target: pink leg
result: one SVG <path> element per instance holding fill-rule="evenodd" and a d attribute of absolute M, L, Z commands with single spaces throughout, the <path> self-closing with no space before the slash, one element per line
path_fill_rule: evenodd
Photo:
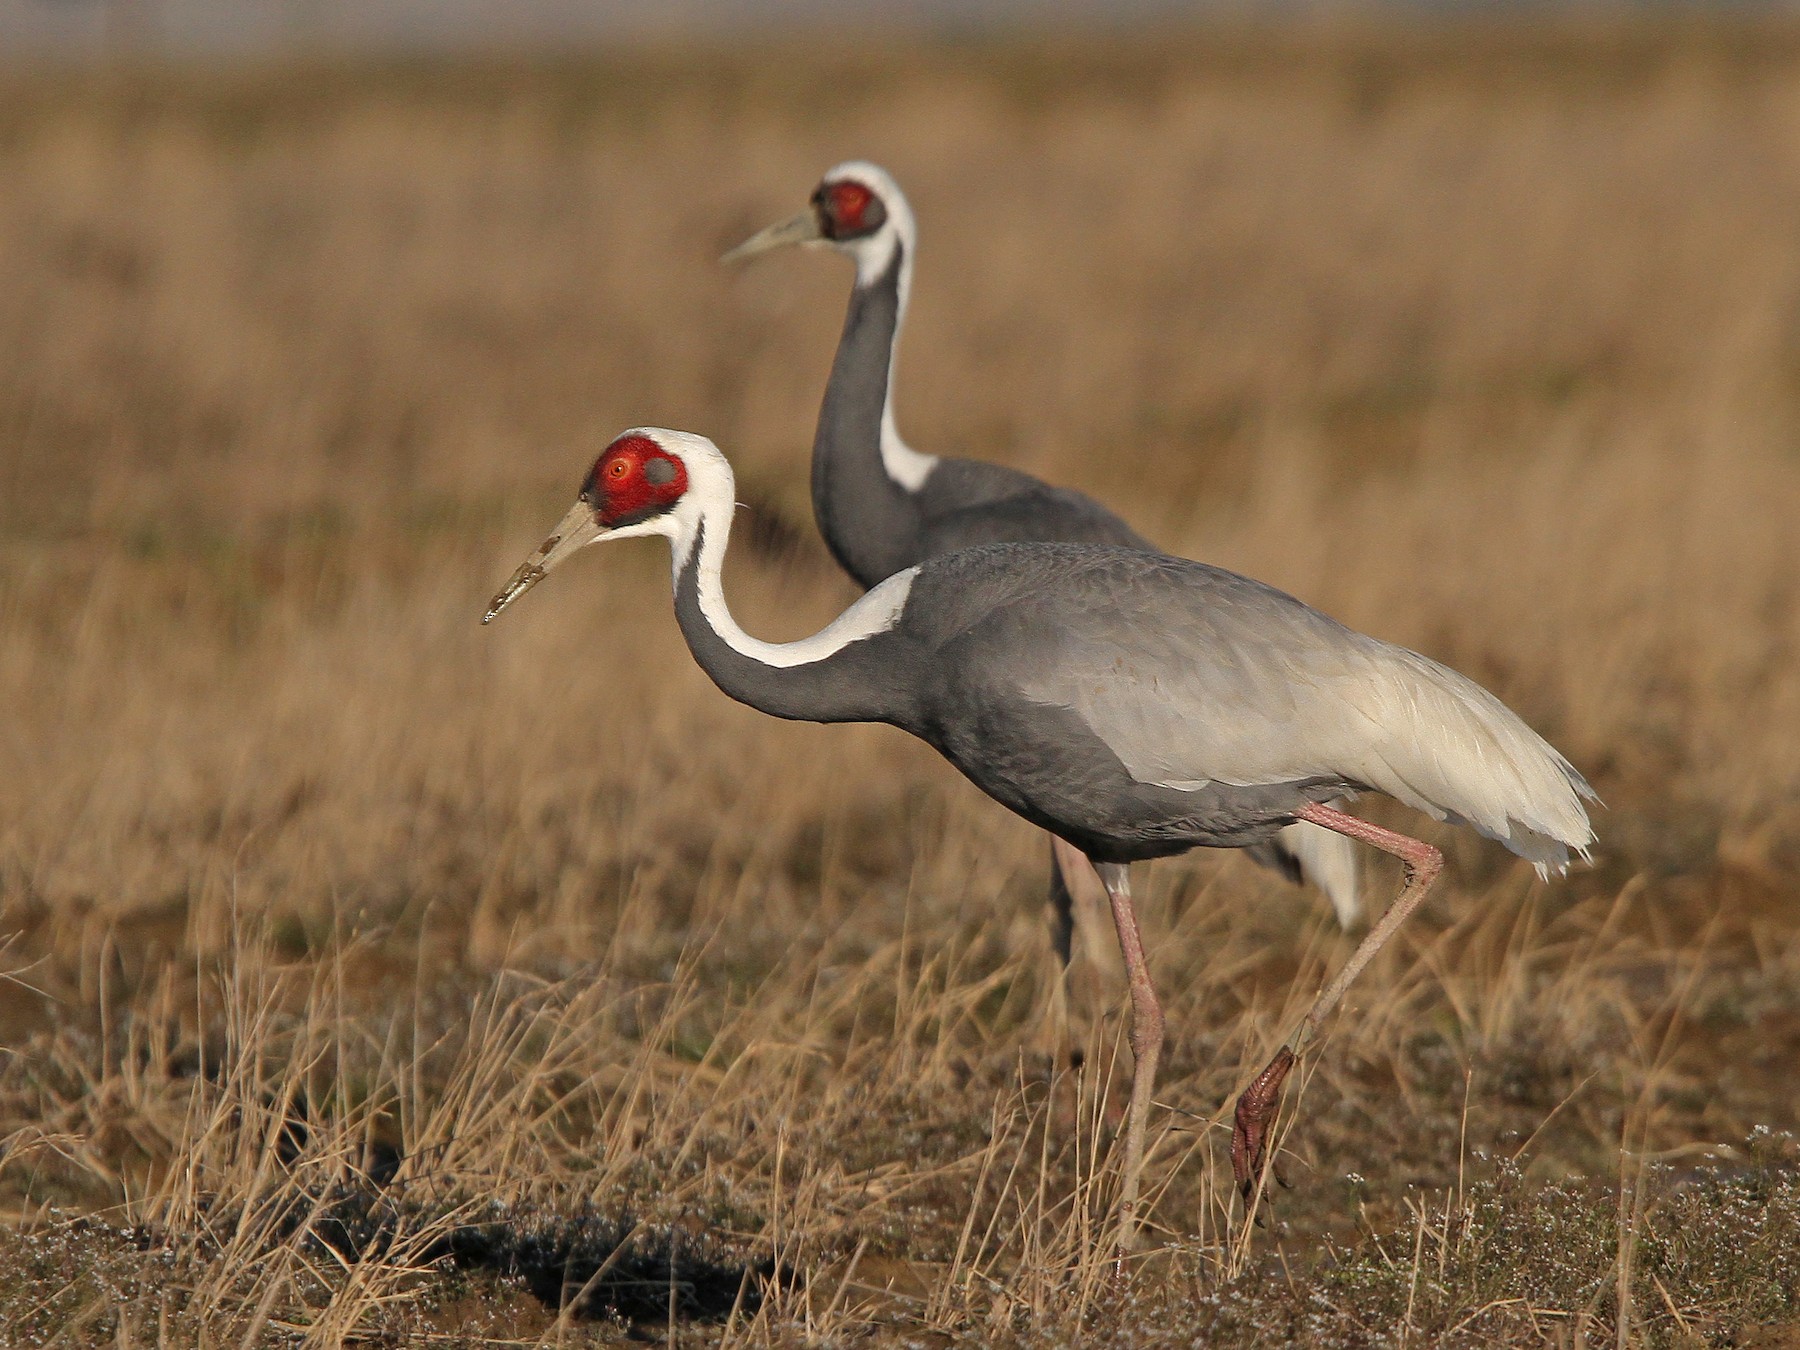
<path fill-rule="evenodd" d="M 1075 1028 L 1089 1026 L 1111 1002 L 1115 991 L 1111 963 L 1103 945 L 1102 926 L 1112 928 L 1108 894 L 1088 857 L 1073 845 L 1053 836 L 1053 876 L 1050 896 L 1055 907 L 1055 943 L 1062 965 L 1055 997 L 1053 1061 L 1077 1068 L 1083 1062 L 1082 1036 Z"/>
<path fill-rule="evenodd" d="M 1051 835 L 1052 861 L 1056 875 L 1052 885 L 1052 901 L 1056 911 L 1054 939 L 1057 952 L 1066 969 L 1076 960 L 1075 939 L 1083 927 L 1097 918 L 1105 901 L 1105 891 L 1099 882 L 1094 866 L 1082 851 L 1058 837 Z"/>
<path fill-rule="evenodd" d="M 1122 1253 L 1135 1243 L 1137 1231 L 1137 1204 L 1143 1159 L 1147 1117 L 1164 1034 L 1163 1015 L 1150 978 L 1129 889 L 1128 867 L 1117 864 L 1094 864 L 1107 891 L 1129 979 L 1133 1014 L 1130 1040 L 1134 1056 L 1132 1091 L 1126 1121 L 1125 1150 L 1121 1183 L 1119 1245 Z"/>
<path fill-rule="evenodd" d="M 1249 1212 L 1253 1212 L 1263 1183 L 1269 1130 L 1277 1110 L 1282 1084 L 1303 1050 L 1358 975 L 1425 896 L 1442 867 L 1442 855 L 1435 847 L 1370 823 L 1330 806 L 1308 803 L 1296 816 L 1388 852 L 1402 861 L 1406 878 L 1399 895 L 1309 1010 L 1292 1040 L 1281 1048 L 1239 1099 L 1235 1112 L 1232 1151 L 1234 1177 Z"/>

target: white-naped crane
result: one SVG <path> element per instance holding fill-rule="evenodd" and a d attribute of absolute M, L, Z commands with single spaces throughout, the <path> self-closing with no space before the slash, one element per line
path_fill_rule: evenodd
<path fill-rule="evenodd" d="M 911 205 L 888 172 L 868 162 L 850 161 L 830 169 L 816 187 L 806 212 L 762 230 L 723 256 L 728 263 L 792 245 L 826 246 L 852 258 L 856 271 L 845 324 L 823 398 L 813 446 L 811 485 L 816 522 L 835 560 L 865 589 L 930 558 L 981 544 L 1030 541 L 1105 544 L 1151 551 L 1155 547 L 1094 499 L 995 463 L 923 454 L 906 444 L 897 430 L 893 409 L 893 374 L 918 241 Z M 1251 851 L 1258 861 L 1325 891 L 1346 930 L 1361 917 L 1356 848 L 1348 838 L 1302 822 L 1288 826 Z M 1066 965 L 1071 958 L 1076 899 L 1091 894 L 1087 863 L 1073 848 L 1052 836 L 1051 896 L 1057 952 Z"/>
<path fill-rule="evenodd" d="M 1583 800 L 1594 796 L 1581 774 L 1490 693 L 1458 673 L 1413 652 L 1353 631 L 1280 591 L 1227 571 L 1166 555 L 1100 544 L 1002 543 L 955 551 L 904 569 L 872 588 L 818 634 L 785 644 L 756 640 L 736 624 L 720 582 L 735 502 L 731 467 L 705 437 L 644 427 L 623 433 L 599 455 L 572 508 L 490 604 L 487 623 L 567 558 L 593 543 L 660 533 L 672 541 L 675 616 L 695 659 L 725 694 L 776 717 L 817 722 L 886 722 L 924 739 L 989 796 L 1083 852 L 1104 882 L 1130 981 L 1134 1069 L 1120 1181 L 1120 1246 L 1134 1242 L 1146 1122 L 1164 1031 L 1130 896 L 1127 864 L 1197 847 L 1253 847 L 1299 819 L 1398 856 L 1406 873 L 1402 890 L 1235 1107 L 1233 1172 L 1248 1209 L 1254 1209 L 1281 1087 L 1295 1061 L 1359 972 L 1423 898 L 1442 861 L 1435 847 L 1359 819 L 1327 804 L 1350 791 L 1381 791 L 1435 818 L 1467 824 L 1549 872 L 1594 841 Z"/>

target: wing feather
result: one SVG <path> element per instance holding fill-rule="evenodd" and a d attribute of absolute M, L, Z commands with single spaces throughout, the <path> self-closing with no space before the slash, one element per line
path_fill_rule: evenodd
<path fill-rule="evenodd" d="M 1140 781 L 1190 791 L 1212 783 L 1246 787 L 1334 778 L 1383 791 L 1439 819 L 1463 821 L 1544 868 L 1565 866 L 1571 849 L 1584 852 L 1594 837 L 1582 802 L 1595 794 L 1573 767 L 1485 688 L 1415 652 L 1356 633 L 1286 594 L 1234 574 L 1183 560 L 1102 550 L 1073 551 L 1035 587 L 1023 587 L 981 619 L 1007 651 L 1021 653 L 1015 678 L 1025 698 L 1076 711 Z"/>

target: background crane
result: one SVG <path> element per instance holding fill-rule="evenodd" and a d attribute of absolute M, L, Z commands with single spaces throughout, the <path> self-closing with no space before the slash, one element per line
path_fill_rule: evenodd
<path fill-rule="evenodd" d="M 1029 541 L 1107 544 L 1146 550 L 1155 548 L 1114 513 L 1081 492 L 1054 486 L 1001 464 L 919 453 L 900 437 L 893 409 L 893 375 L 916 255 L 917 229 L 911 206 L 890 173 L 875 164 L 851 160 L 829 169 L 813 192 L 807 211 L 756 233 L 723 257 L 729 263 L 793 245 L 829 246 L 854 260 L 856 271 L 845 323 L 826 388 L 814 439 L 811 482 L 815 519 L 834 558 L 865 590 L 909 566 L 954 550 L 987 543 Z M 1324 890 L 1345 929 L 1360 918 L 1356 850 L 1347 837 L 1298 822 L 1250 851 L 1257 860 Z M 1080 852 L 1052 835 L 1051 899 L 1056 950 L 1066 966 L 1071 958 L 1077 910 L 1095 910 L 1104 902 Z"/>

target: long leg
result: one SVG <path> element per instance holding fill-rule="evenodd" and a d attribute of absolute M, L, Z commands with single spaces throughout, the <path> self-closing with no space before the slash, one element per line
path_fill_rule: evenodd
<path fill-rule="evenodd" d="M 1112 929 L 1108 894 L 1095 868 L 1083 851 L 1052 835 L 1054 873 L 1051 894 L 1056 925 L 1054 934 L 1063 966 L 1058 996 L 1063 1018 L 1062 1033 L 1067 1038 L 1071 1013 L 1079 1026 L 1093 1020 L 1111 1003 L 1116 982 L 1112 977 L 1113 964 L 1106 950 L 1111 940 L 1103 934 Z M 1082 1058 L 1078 1042 L 1062 1045 L 1059 1056 L 1066 1051 L 1071 1067 L 1078 1067 Z"/>
<path fill-rule="evenodd" d="M 1124 1251 L 1134 1244 L 1137 1228 L 1137 1205 L 1148 1111 L 1164 1033 L 1164 1019 L 1149 974 L 1130 893 L 1128 868 L 1122 864 L 1094 864 L 1108 895 L 1129 979 L 1132 1007 L 1131 1045 L 1134 1057 L 1132 1092 L 1126 1120 L 1125 1151 L 1121 1183 L 1119 1245 Z"/>
<path fill-rule="evenodd" d="M 1049 897 L 1052 909 L 1052 938 L 1054 948 L 1065 971 L 1072 961 L 1075 920 L 1075 900 L 1070 888 L 1063 853 L 1072 848 L 1055 835 L 1050 836 L 1052 861 L 1049 890 Z M 1083 866 L 1087 866 L 1085 858 L 1077 854 Z"/>
<path fill-rule="evenodd" d="M 1084 1059 L 1080 1039 L 1070 1022 L 1084 1023 L 1094 1017 L 1105 1001 L 1101 986 L 1106 982 L 1097 961 L 1096 931 L 1102 923 L 1110 925 L 1106 892 L 1092 864 L 1083 852 L 1055 835 L 1047 835 L 1051 843 L 1051 870 L 1048 896 L 1051 912 L 1051 939 L 1060 967 L 1052 986 L 1044 1021 L 1039 1030 L 1040 1046 L 1053 1066 L 1079 1068 Z"/>
<path fill-rule="evenodd" d="M 1248 1211 L 1253 1211 L 1261 1188 L 1269 1126 L 1276 1115 L 1281 1088 L 1298 1057 L 1350 985 L 1425 896 L 1442 867 L 1442 855 L 1435 847 L 1370 823 L 1328 805 L 1308 804 L 1297 813 L 1300 818 L 1387 852 L 1401 859 L 1406 877 L 1401 892 L 1308 1011 L 1299 1028 L 1239 1098 L 1235 1113 L 1232 1149 L 1233 1174 Z"/>
<path fill-rule="evenodd" d="M 1066 970 L 1073 962 L 1075 934 L 1098 920 L 1106 894 L 1097 881 L 1095 867 L 1081 850 L 1052 834 L 1052 870 L 1050 897 L 1053 909 L 1053 938 L 1057 952 Z"/>

